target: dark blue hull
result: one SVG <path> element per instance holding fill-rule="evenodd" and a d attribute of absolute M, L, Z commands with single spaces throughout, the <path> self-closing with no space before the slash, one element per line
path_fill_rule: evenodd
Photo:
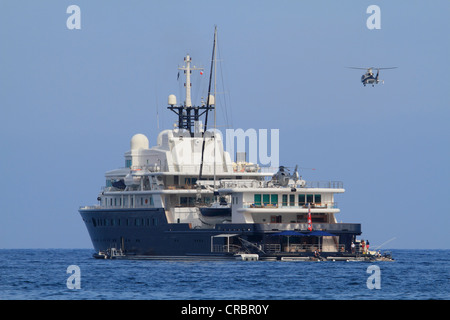
<path fill-rule="evenodd" d="M 111 248 L 119 249 L 127 256 L 165 257 L 170 256 L 209 257 L 227 256 L 232 257 L 235 251 L 229 249 L 240 247 L 248 252 L 256 253 L 262 256 L 272 257 L 285 256 L 312 256 L 313 252 L 302 252 L 298 253 L 286 252 L 268 252 L 265 248 L 277 245 L 281 248 L 285 246 L 287 238 L 272 236 L 276 231 L 294 227 L 283 224 L 240 224 L 232 223 L 220 224 L 211 229 L 194 229 L 187 223 L 168 223 L 163 208 L 129 209 L 105 209 L 93 208 L 91 209 L 80 209 L 79 211 L 86 226 L 96 252 L 104 252 Z M 328 231 L 339 236 L 339 241 L 342 251 L 333 254 L 346 254 L 351 251 L 351 243 L 357 235 L 361 234 L 361 224 L 324 224 Z M 300 241 L 291 236 L 290 241 L 291 245 Z M 306 230 L 306 226 L 299 225 L 293 226 Z M 259 246 L 247 246 L 249 242 Z"/>
<path fill-rule="evenodd" d="M 122 249 L 125 254 L 130 255 L 171 256 L 179 256 L 195 254 L 211 254 L 211 237 L 225 232 L 214 229 L 191 229 L 189 224 L 185 223 L 168 224 L 163 208 L 156 208 L 152 209 L 117 209 L 113 210 L 97 209 L 90 209 L 80 210 L 80 213 L 85 223 L 93 244 L 95 251 L 105 251 L 110 248 Z"/>

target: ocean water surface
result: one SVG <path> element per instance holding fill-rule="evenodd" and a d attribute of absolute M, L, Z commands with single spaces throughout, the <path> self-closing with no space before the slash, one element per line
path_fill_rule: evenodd
<path fill-rule="evenodd" d="M 92 257 L 93 249 L 0 249 L 0 299 L 5 300 L 303 300 L 307 299 L 318 300 L 427 300 L 431 299 L 448 300 L 450 296 L 450 250 L 391 250 L 395 261 L 389 262 L 322 262 L 242 261 L 194 261 L 134 260 L 97 260 Z M 76 266 L 78 273 L 74 273 L 70 266 Z"/>

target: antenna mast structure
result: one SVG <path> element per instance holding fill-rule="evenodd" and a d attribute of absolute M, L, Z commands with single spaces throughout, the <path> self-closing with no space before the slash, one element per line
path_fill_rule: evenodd
<path fill-rule="evenodd" d="M 185 65 L 177 69 L 183 70 L 186 76 L 186 81 L 185 85 L 186 91 L 186 97 L 183 105 L 176 105 L 176 99 L 174 95 L 172 98 L 169 95 L 169 109 L 178 115 L 178 129 L 186 129 L 190 134 L 193 137 L 196 132 L 201 132 L 200 128 L 196 126 L 202 115 L 206 113 L 206 120 L 207 118 L 207 112 L 215 107 L 209 105 L 209 96 L 208 99 L 208 104 L 200 106 L 193 106 L 191 99 L 191 89 L 192 85 L 190 79 L 191 74 L 193 70 L 204 70 L 201 67 L 191 66 L 192 59 L 188 53 L 184 59 Z M 206 129 L 206 121 L 205 123 L 205 131 Z"/>

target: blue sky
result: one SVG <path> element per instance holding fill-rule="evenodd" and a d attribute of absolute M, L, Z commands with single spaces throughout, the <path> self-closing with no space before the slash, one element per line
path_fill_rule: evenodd
<path fill-rule="evenodd" d="M 96 203 L 97 194 L 104 183 L 104 172 L 124 165 L 123 153 L 128 151 L 130 138 L 136 133 L 146 133 L 152 145 L 156 143 L 158 112 L 160 129 L 170 128 L 176 119 L 166 108 L 167 96 L 173 93 L 181 100 L 177 69 L 188 52 L 195 63 L 209 69 L 214 25 L 218 27 L 222 87 L 228 122 L 218 110 L 218 127 L 280 129 L 280 161 L 282 165 L 317 169 L 300 172 L 306 180 L 343 180 L 346 193 L 335 198 L 341 210 L 338 221 L 362 223 L 363 237 L 375 246 L 395 237 L 389 246 L 393 248 L 449 248 L 449 232 L 450 130 L 449 81 L 450 30 L 448 1 L 142 1 L 19 1 L 1 0 L 0 5 L 0 103 L 2 123 L 0 130 L 1 169 L 0 248 L 92 248 L 89 236 L 77 211 L 79 206 Z M 345 69 L 346 66 L 399 66 L 380 73 L 385 85 L 364 88 L 360 82 L 361 70 Z M 366 8 L 373 3 L 381 8 L 381 30 L 368 30 Z M 68 5 L 77 4 L 81 10 L 81 30 L 69 30 L 66 25 Z M 195 103 L 207 90 L 207 77 L 193 79 Z"/>

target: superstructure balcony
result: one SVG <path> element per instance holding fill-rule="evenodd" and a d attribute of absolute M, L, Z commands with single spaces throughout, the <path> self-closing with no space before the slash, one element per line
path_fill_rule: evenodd
<path fill-rule="evenodd" d="M 309 208 L 307 204 L 298 204 L 294 205 L 284 204 L 260 203 L 256 204 L 253 202 L 244 202 L 242 207 L 245 208 L 250 208 L 279 209 L 303 209 L 302 211 L 308 210 Z M 335 209 L 339 208 L 337 202 L 325 202 L 323 203 L 317 203 L 311 204 L 310 208 L 313 209 Z M 316 211 L 318 210 L 313 210 Z"/>

